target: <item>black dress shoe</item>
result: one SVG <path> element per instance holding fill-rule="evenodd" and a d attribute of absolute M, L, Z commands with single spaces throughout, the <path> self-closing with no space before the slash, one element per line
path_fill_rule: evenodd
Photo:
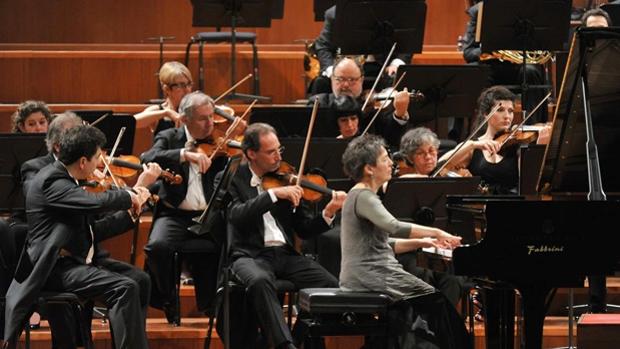
<path fill-rule="evenodd" d="M 169 324 L 171 324 L 175 326 L 180 326 L 180 317 L 177 309 L 175 305 L 168 303 L 163 306 L 163 310 L 165 314 L 167 320 Z"/>

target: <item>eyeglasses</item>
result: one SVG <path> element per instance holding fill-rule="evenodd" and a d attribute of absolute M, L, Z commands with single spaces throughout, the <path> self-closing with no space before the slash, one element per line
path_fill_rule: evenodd
<path fill-rule="evenodd" d="M 265 152 L 266 155 L 271 156 L 275 156 L 276 154 L 277 153 L 281 155 L 284 152 L 285 148 L 284 146 L 280 146 L 279 148 L 275 149 Z"/>
<path fill-rule="evenodd" d="M 360 80 L 363 76 L 361 76 L 354 78 L 349 77 L 335 76 L 334 74 L 333 78 L 336 82 L 341 83 L 342 83 L 346 82 L 350 84 L 355 83 Z"/>
<path fill-rule="evenodd" d="M 177 83 L 169 84 L 168 86 L 172 89 L 183 89 L 192 88 L 193 84 L 192 82 L 187 82 L 189 83 Z"/>

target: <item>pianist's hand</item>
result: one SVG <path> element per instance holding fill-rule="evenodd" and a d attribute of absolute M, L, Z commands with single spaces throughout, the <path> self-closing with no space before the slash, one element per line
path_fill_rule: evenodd
<path fill-rule="evenodd" d="M 452 249 L 457 247 L 461 245 L 461 237 L 452 235 L 444 231 L 438 229 L 438 233 L 436 237 L 435 237 L 438 245 L 442 248 Z"/>

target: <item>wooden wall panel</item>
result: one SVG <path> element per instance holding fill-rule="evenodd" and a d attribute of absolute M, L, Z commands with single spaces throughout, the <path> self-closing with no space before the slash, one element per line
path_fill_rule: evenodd
<path fill-rule="evenodd" d="M 175 43 L 185 43 L 195 33 L 199 31 L 213 30 L 213 28 L 191 27 L 192 7 L 189 0 L 109 0 L 103 1 L 61 0 L 51 1 L 29 0 L 12 1 L 2 0 L 0 6 L 0 43 L 139 43 L 150 37 L 162 35 L 176 37 Z M 315 39 L 322 27 L 322 22 L 315 22 L 311 0 L 285 0 L 284 20 L 273 20 L 271 28 L 243 29 L 257 32 L 260 43 L 275 44 L 289 44 L 300 39 Z M 455 45 L 457 37 L 463 32 L 466 18 L 464 12 L 465 6 L 463 0 L 427 0 L 428 9 L 425 33 L 425 45 Z"/>

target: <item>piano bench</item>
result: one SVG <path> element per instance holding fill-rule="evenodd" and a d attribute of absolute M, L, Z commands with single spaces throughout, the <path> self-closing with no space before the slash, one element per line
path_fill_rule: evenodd
<path fill-rule="evenodd" d="M 336 288 L 311 288 L 300 290 L 298 296 L 300 309 L 304 314 L 298 317 L 293 334 L 297 341 L 305 343 L 304 348 L 319 348 L 323 337 L 330 336 L 365 336 L 384 337 L 387 342 L 388 327 L 387 316 L 388 307 L 393 301 L 388 295 L 370 292 L 346 292 Z"/>
<path fill-rule="evenodd" d="M 577 330 L 577 347 L 580 349 L 603 349 L 620 348 L 620 314 L 583 314 L 578 321 Z"/>

